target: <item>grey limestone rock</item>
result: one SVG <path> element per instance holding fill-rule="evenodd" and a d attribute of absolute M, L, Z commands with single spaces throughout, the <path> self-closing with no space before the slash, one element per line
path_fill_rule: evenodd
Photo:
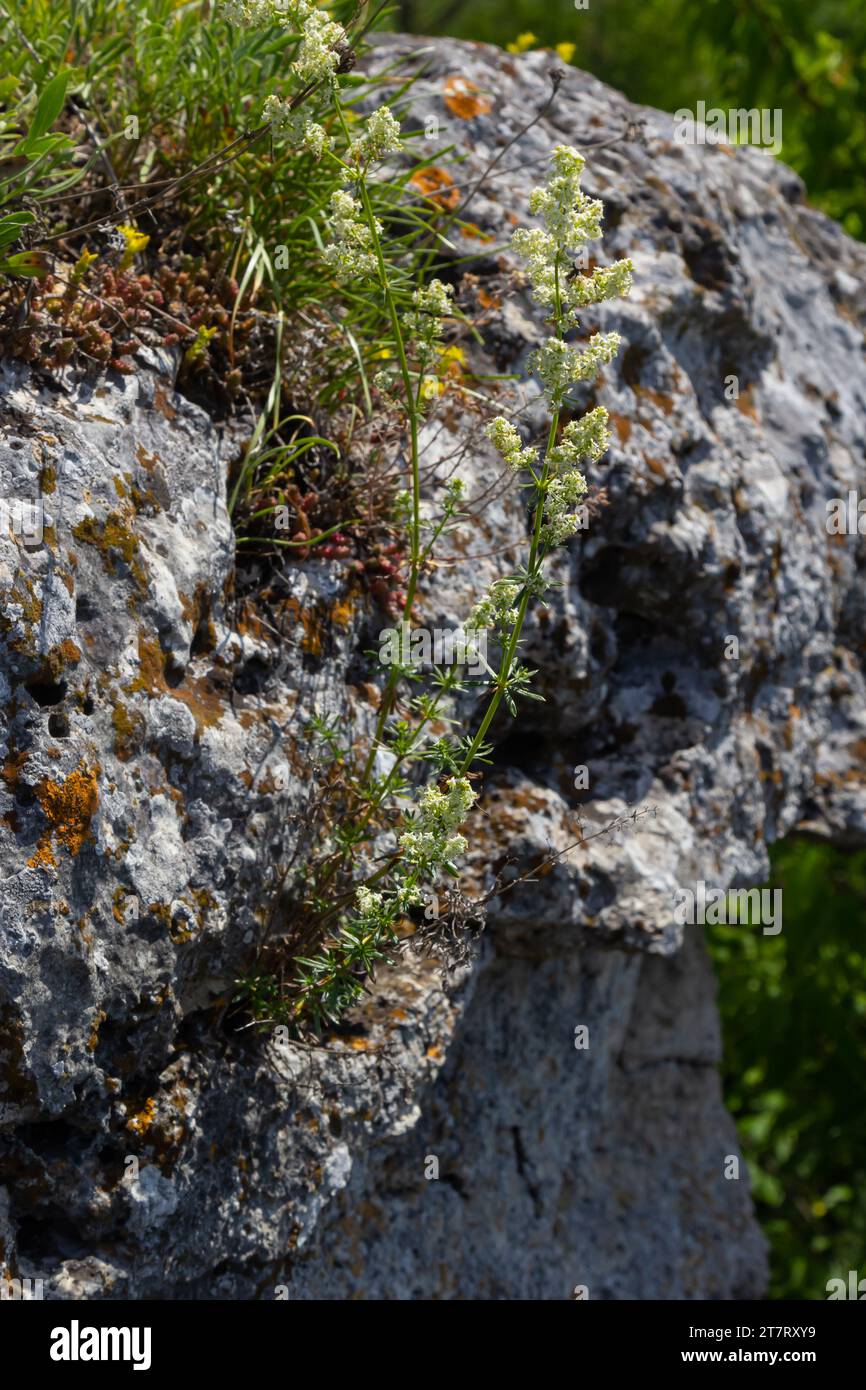
<path fill-rule="evenodd" d="M 737 1140 L 720 1095 L 713 984 L 699 929 L 675 923 L 674 893 L 701 880 L 725 889 L 762 882 L 768 844 L 798 826 L 848 845 L 866 842 L 863 538 L 828 534 L 827 501 L 865 487 L 864 250 L 808 205 L 796 176 L 758 151 L 678 145 L 670 115 L 636 108 L 592 77 L 569 69 L 548 115 L 519 133 L 549 94 L 549 53 L 509 56 L 485 46 L 389 37 L 370 59 L 423 69 L 411 98 L 417 126 L 439 122 L 430 150 L 453 143 L 475 235 L 454 235 L 454 258 L 482 249 L 476 273 L 494 298 L 515 267 L 505 244 L 554 143 L 575 143 L 588 157 L 584 186 L 607 205 L 604 258 L 635 258 L 632 298 L 599 306 L 589 324 L 623 334 L 623 350 L 593 390 L 614 421 L 614 444 L 591 478 L 608 500 L 555 565 L 559 587 L 529 621 L 527 652 L 547 701 L 495 730 L 497 750 L 469 851 L 469 881 L 486 891 L 567 850 L 550 870 L 495 897 L 474 958 L 445 980 L 436 961 L 407 954 L 379 975 L 353 1032 L 314 1049 L 220 1029 L 221 1005 L 259 936 L 280 860 L 293 849 L 311 790 L 301 726 L 313 710 L 371 725 L 357 664 L 378 619 L 352 597 L 339 561 L 287 564 L 283 639 L 239 625 L 232 597 L 233 542 L 225 495 L 226 450 L 208 415 L 173 390 L 171 362 L 145 353 L 130 378 L 47 381 L 8 361 L 0 379 L 0 484 L 4 496 L 44 500 L 43 543 L 0 534 L 0 864 L 0 1259 L 9 1277 L 42 1278 L 49 1298 L 572 1298 L 728 1298 L 761 1296 L 766 1256 L 743 1180 L 724 1177 Z M 432 625 L 456 624 L 526 531 L 518 493 L 503 486 L 456 541 L 462 558 L 424 591 L 423 612 Z M 498 466 L 468 405 L 426 427 L 425 460 L 440 478 L 455 462 L 477 499 Z M 486 329 L 485 360 L 499 372 L 522 371 L 542 322 L 522 289 Z M 499 393 L 531 426 L 542 418 L 533 387 L 508 384 Z M 575 766 L 587 766 L 590 788 L 574 791 Z"/>

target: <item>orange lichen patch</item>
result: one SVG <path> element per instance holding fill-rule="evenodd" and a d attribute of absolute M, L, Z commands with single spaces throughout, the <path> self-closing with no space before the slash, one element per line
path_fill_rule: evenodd
<path fill-rule="evenodd" d="M 136 448 L 136 457 L 140 465 L 147 471 L 151 471 L 160 460 L 157 454 L 149 454 L 141 444 Z"/>
<path fill-rule="evenodd" d="M 351 622 L 353 611 L 353 605 L 348 595 L 343 599 L 336 602 L 331 611 L 331 620 L 338 628 L 347 629 Z"/>
<path fill-rule="evenodd" d="M 481 92 L 477 85 L 461 75 L 455 75 L 448 78 L 444 85 L 444 102 L 451 112 L 462 119 L 468 119 L 489 113 L 492 109 L 493 102 Z"/>
<path fill-rule="evenodd" d="M 157 385 L 154 392 L 154 408 L 160 411 L 166 419 L 173 420 L 177 414 L 176 410 L 169 401 L 166 391 L 161 385 Z"/>
<path fill-rule="evenodd" d="M 128 1119 L 126 1125 L 127 1130 L 140 1136 L 144 1135 L 153 1123 L 156 1113 L 156 1098 L 152 1097 L 147 1101 L 142 1110 Z"/>
<path fill-rule="evenodd" d="M 112 723 L 114 730 L 114 751 L 120 761 L 127 763 L 139 747 L 145 731 L 145 721 L 141 714 L 118 702 L 114 707 L 112 713 Z"/>
<path fill-rule="evenodd" d="M 99 1028 L 107 1016 L 105 1012 L 101 1010 L 97 1012 L 92 1025 L 90 1034 L 85 1045 L 89 1052 L 94 1052 L 98 1043 Z"/>
<path fill-rule="evenodd" d="M 673 398 L 667 394 L 645 386 L 639 383 L 632 383 L 632 389 L 638 396 L 649 400 L 661 409 L 665 415 L 670 415 L 674 407 Z"/>
<path fill-rule="evenodd" d="M 92 545 L 100 551 L 106 571 L 111 574 L 115 574 L 117 556 L 121 557 L 132 573 L 140 589 L 146 589 L 146 580 L 142 568 L 135 560 L 139 542 L 118 512 L 110 512 L 101 524 L 93 517 L 86 518 L 72 528 L 72 535 L 82 543 Z"/>
<path fill-rule="evenodd" d="M 11 746 L 7 759 L 0 771 L 0 777 L 11 790 L 17 783 L 28 757 L 28 750 L 22 750 L 14 751 Z"/>
<path fill-rule="evenodd" d="M 51 846 L 52 838 L 58 846 L 63 844 L 72 856 L 78 855 L 84 843 L 94 839 L 90 827 L 99 804 L 98 787 L 98 768 L 90 769 L 82 764 L 61 783 L 46 778 L 37 783 L 35 791 L 48 826 L 38 842 L 36 851 L 28 863 L 31 867 L 56 865 L 57 861 Z"/>
<path fill-rule="evenodd" d="M 4 610 L 12 604 L 20 606 L 22 619 L 27 624 L 34 626 L 40 622 L 42 615 L 42 603 L 36 594 L 32 582 L 23 575 L 19 575 L 16 579 L 11 590 L 2 595 L 2 606 Z M 2 624 L 3 629 L 8 631 L 13 625 L 13 620 L 3 613 Z"/>
<path fill-rule="evenodd" d="M 462 235 L 469 239 L 476 239 L 486 243 L 495 239 L 492 235 L 484 232 L 474 223 L 470 222 L 462 222 L 459 224 Z"/>
<path fill-rule="evenodd" d="M 27 862 L 27 866 L 33 868 L 56 868 L 58 863 L 50 844 L 50 837 L 42 836 L 37 844 L 37 848 Z"/>
<path fill-rule="evenodd" d="M 659 460 L 650 456 L 644 456 L 644 461 L 649 470 L 655 475 L 667 481 L 668 475 L 663 463 Z"/>
<path fill-rule="evenodd" d="M 140 675 L 124 688 L 127 694 L 143 691 L 152 695 L 166 695 L 186 705 L 194 716 L 198 730 L 214 725 L 219 722 L 225 712 L 223 700 L 206 678 L 195 678 L 187 675 L 182 683 L 176 686 L 169 686 L 165 678 L 165 656 L 158 642 L 140 634 L 138 641 Z"/>
<path fill-rule="evenodd" d="M 479 287 L 477 294 L 477 300 L 480 306 L 485 309 L 495 310 L 501 307 L 502 301 L 501 296 L 489 293 L 485 288 Z"/>
<path fill-rule="evenodd" d="M 410 182 L 434 203 L 441 207 L 453 209 L 458 206 L 460 199 L 459 191 L 454 185 L 454 181 L 446 170 L 438 166 L 430 166 L 420 170 L 411 177 Z"/>
<path fill-rule="evenodd" d="M 620 415 L 613 412 L 609 412 L 609 418 L 615 429 L 618 437 L 621 443 L 625 443 L 629 440 L 632 429 L 631 421 L 626 417 Z"/>
<path fill-rule="evenodd" d="M 82 654 L 81 650 L 72 639 L 66 638 L 59 646 L 59 650 L 66 664 L 76 664 L 81 660 Z"/>
<path fill-rule="evenodd" d="M 321 656 L 323 644 L 323 634 L 321 625 L 312 609 L 302 609 L 299 617 L 304 630 L 304 636 L 301 640 L 300 645 L 303 650 L 314 656 Z"/>
<path fill-rule="evenodd" d="M 740 411 L 755 420 L 758 420 L 758 414 L 753 402 L 752 387 L 747 387 L 735 397 L 735 404 Z"/>
<path fill-rule="evenodd" d="M 442 1050 L 437 1044 L 431 1044 L 426 1050 L 426 1056 L 435 1060 L 441 1059 L 442 1055 Z"/>

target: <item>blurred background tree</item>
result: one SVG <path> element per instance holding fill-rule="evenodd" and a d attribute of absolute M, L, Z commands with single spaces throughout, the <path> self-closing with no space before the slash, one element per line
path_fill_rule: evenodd
<path fill-rule="evenodd" d="M 783 117 L 783 159 L 803 177 L 811 201 L 843 224 L 850 235 L 866 238 L 866 0 L 588 0 L 586 9 L 578 9 L 574 0 L 398 0 L 392 23 L 404 32 L 450 35 L 527 48 L 559 46 L 561 57 L 592 73 L 633 100 L 672 112 L 681 107 L 693 109 L 701 98 L 710 106 L 782 109 Z"/>

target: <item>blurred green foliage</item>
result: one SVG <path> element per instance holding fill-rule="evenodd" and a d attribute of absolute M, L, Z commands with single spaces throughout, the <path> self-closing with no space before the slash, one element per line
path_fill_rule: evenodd
<path fill-rule="evenodd" d="M 723 1081 L 727 1105 L 734 1115 L 749 1168 L 758 1215 L 771 1244 L 771 1297 L 826 1299 L 826 1281 L 857 1269 L 866 1278 L 866 1125 L 863 1100 L 866 1041 L 866 853 L 846 854 L 827 845 L 791 839 L 772 849 L 772 886 L 782 888 L 783 928 L 778 936 L 763 935 L 759 926 L 733 925 L 706 928 L 716 968 L 724 1043 Z"/>
<path fill-rule="evenodd" d="M 485 40 L 505 46 L 528 34 L 533 47 L 575 44 L 572 61 L 637 101 L 671 111 L 705 100 L 708 106 L 782 109 L 783 159 L 804 178 L 811 201 L 842 223 L 853 236 L 866 237 L 866 3 L 862 0 L 588 0 L 588 9 L 578 9 L 573 0 L 399 0 L 393 22 L 404 30 Z"/>

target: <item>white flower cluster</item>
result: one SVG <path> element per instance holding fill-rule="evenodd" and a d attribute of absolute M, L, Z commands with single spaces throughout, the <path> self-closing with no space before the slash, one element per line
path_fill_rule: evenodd
<path fill-rule="evenodd" d="M 381 910 L 383 902 L 382 894 L 361 886 L 356 893 L 356 901 L 360 915 L 364 918 L 375 918 Z"/>
<path fill-rule="evenodd" d="M 326 12 L 313 0 L 223 0 L 223 10 L 229 22 L 239 25 L 263 25 L 278 24 L 300 33 L 301 39 L 296 57 L 290 69 L 304 84 L 332 77 L 341 60 L 341 55 L 335 48 L 345 40 L 346 34 L 342 25 L 330 19 Z"/>
<path fill-rule="evenodd" d="M 333 239 L 323 252 L 324 258 L 340 279 L 376 274 L 377 260 L 373 247 L 372 233 L 368 225 L 360 219 L 362 214 L 361 204 L 344 190 L 337 190 L 332 194 L 330 202 L 331 215 L 330 228 Z M 377 233 L 382 231 L 381 225 L 377 220 L 376 225 Z"/>
<path fill-rule="evenodd" d="M 542 218 L 544 227 L 514 231 L 511 246 L 526 261 L 535 299 L 543 305 L 557 309 L 561 328 L 577 327 L 577 309 L 630 291 L 632 262 L 625 259 L 585 277 L 567 273 L 569 256 L 586 242 L 601 237 L 602 203 L 583 194 L 579 182 L 585 161 L 575 148 L 559 145 L 553 153 L 551 173 L 544 187 L 533 189 L 529 204 L 531 213 Z M 593 377 L 602 363 L 614 357 L 620 343 L 617 334 L 596 334 L 582 353 L 560 340 L 549 340 L 530 357 L 531 368 L 539 373 L 553 407 L 559 407 L 570 384 Z"/>
<path fill-rule="evenodd" d="M 286 133 L 293 142 L 303 150 L 313 154 L 317 161 L 334 142 L 322 126 L 293 111 L 290 102 L 272 94 L 267 98 L 263 106 L 262 121 L 273 125 L 276 131 Z"/>
<path fill-rule="evenodd" d="M 365 121 L 363 132 L 357 140 L 353 141 L 347 154 L 347 162 L 356 165 L 367 165 L 401 149 L 402 145 L 399 123 L 393 115 L 389 107 L 385 105 L 373 112 Z"/>
<path fill-rule="evenodd" d="M 469 617 L 463 625 L 466 632 L 495 626 L 499 631 L 508 631 L 513 627 L 519 612 L 514 606 L 520 593 L 520 586 L 515 580 L 499 579 L 494 581 L 487 593 L 474 607 Z"/>
<path fill-rule="evenodd" d="M 615 357 L 620 345 L 620 335 L 616 333 L 595 333 L 581 350 L 560 339 L 552 338 L 547 340 L 529 356 L 528 363 L 530 370 L 537 373 L 545 388 L 552 407 L 559 408 L 562 404 L 565 394 L 573 383 L 594 378 L 602 365 L 609 362 Z"/>
<path fill-rule="evenodd" d="M 436 278 L 427 285 L 413 292 L 413 308 L 403 315 L 403 324 L 407 337 L 414 339 L 422 356 L 428 355 L 435 347 L 441 336 L 441 320 L 453 312 L 453 289 Z"/>
<path fill-rule="evenodd" d="M 557 469 L 574 467 L 584 458 L 596 463 L 608 448 L 611 436 L 607 427 L 608 413 L 604 407 L 596 407 L 580 419 L 571 422 L 565 427 L 559 444 L 552 448 L 548 456 L 550 463 Z"/>
<path fill-rule="evenodd" d="M 580 307 L 606 300 L 627 295 L 631 289 L 633 263 L 629 260 L 616 261 L 612 266 L 596 268 L 590 276 L 578 276 L 568 284 L 568 297 L 572 305 Z"/>
<path fill-rule="evenodd" d="M 523 448 L 521 439 L 515 427 L 504 417 L 498 416 L 487 424 L 484 432 L 510 468 L 516 471 L 524 467 L 533 466 L 537 458 L 537 449 L 533 447 Z"/>
<path fill-rule="evenodd" d="M 443 793 L 434 783 L 425 787 L 419 799 L 418 813 L 411 829 L 400 836 L 399 844 L 408 861 L 429 871 L 439 865 L 446 865 L 465 850 L 467 842 L 462 834 L 456 833 L 476 799 L 477 794 L 466 777 L 450 777 L 447 782 L 447 790 Z"/>
<path fill-rule="evenodd" d="M 585 162 L 582 156 L 574 147 L 559 145 L 553 151 L 551 158 L 553 168 L 545 187 L 534 189 L 530 195 L 529 208 L 532 214 L 543 218 L 547 230 L 562 253 L 575 249 L 587 241 L 600 238 L 603 206 L 599 200 L 589 198 L 580 189 L 580 179 Z"/>
<path fill-rule="evenodd" d="M 546 545 L 557 545 L 573 536 L 580 527 L 580 518 L 574 510 L 586 492 L 586 481 L 579 471 L 573 470 L 558 477 L 554 477 L 548 485 L 545 500 L 545 524 L 542 530 L 542 539 Z"/>

